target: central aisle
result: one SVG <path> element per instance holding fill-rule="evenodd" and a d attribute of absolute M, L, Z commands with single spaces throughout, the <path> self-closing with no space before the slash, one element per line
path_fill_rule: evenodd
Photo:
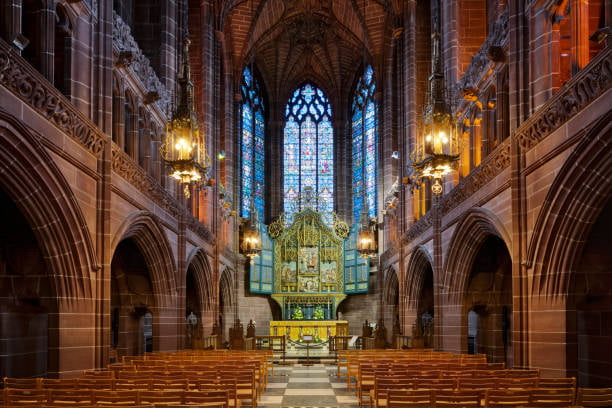
<path fill-rule="evenodd" d="M 312 366 L 304 366 L 298 364 L 291 366 L 274 366 L 274 378 L 270 377 L 267 389 L 261 397 L 260 406 L 280 408 L 293 407 L 359 407 L 355 393 L 346 389 L 346 377 L 336 378 L 337 367 L 333 365 L 316 364 Z"/>

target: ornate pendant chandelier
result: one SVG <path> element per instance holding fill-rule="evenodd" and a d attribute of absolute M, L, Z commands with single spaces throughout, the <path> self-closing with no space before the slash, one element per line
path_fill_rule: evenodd
<path fill-rule="evenodd" d="M 444 78 L 441 67 L 440 38 L 436 16 L 432 38 L 432 72 L 429 78 L 429 87 L 427 95 L 427 102 L 424 108 L 422 123 L 419 130 L 419 136 L 416 148 L 411 155 L 411 161 L 414 172 L 412 176 L 413 180 L 419 182 L 424 178 L 433 179 L 432 192 L 436 194 L 441 194 L 443 190 L 441 180 L 454 169 L 456 163 L 460 157 L 456 122 L 451 110 L 446 101 Z"/>
<path fill-rule="evenodd" d="M 253 199 L 251 198 L 249 218 L 242 225 L 242 240 L 240 245 L 241 253 L 250 259 L 250 264 L 254 265 L 254 258 L 258 257 L 262 248 L 261 234 L 259 230 L 259 226 L 257 210 L 255 208 Z"/>
<path fill-rule="evenodd" d="M 376 222 L 371 220 L 369 217 L 369 213 L 368 208 L 367 201 L 364 191 L 363 203 L 364 203 L 361 211 L 360 220 L 361 225 L 357 235 L 356 248 L 359 257 L 368 259 L 376 256 L 378 251 L 376 236 Z"/>
<path fill-rule="evenodd" d="M 200 184 L 207 181 L 207 172 L 211 164 L 204 141 L 204 136 L 200 133 L 198 120 L 194 107 L 194 86 L 191 80 L 189 60 L 189 49 L 190 41 L 186 36 L 183 42 L 183 60 L 181 74 L 178 80 L 179 87 L 178 92 L 178 101 L 171 119 L 166 126 L 166 132 L 160 150 L 161 156 L 164 161 L 172 170 L 170 176 L 184 185 L 184 193 L 186 197 L 190 197 L 190 185 L 195 184 Z"/>

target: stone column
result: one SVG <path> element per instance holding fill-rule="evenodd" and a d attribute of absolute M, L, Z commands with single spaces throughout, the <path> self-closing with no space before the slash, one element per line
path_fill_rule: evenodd
<path fill-rule="evenodd" d="M 40 72 L 44 76 L 52 83 L 54 79 L 54 58 L 55 36 L 55 19 L 56 15 L 55 10 L 55 1 L 51 0 L 44 1 L 44 3 L 39 13 L 40 35 L 38 39 L 39 43 Z"/>
<path fill-rule="evenodd" d="M 7 42 L 12 43 L 16 35 L 21 32 L 21 24 L 22 4 L 22 0 L 5 0 L 0 13 L 3 16 L 0 22 L 3 27 L 2 35 L 6 40 Z"/>

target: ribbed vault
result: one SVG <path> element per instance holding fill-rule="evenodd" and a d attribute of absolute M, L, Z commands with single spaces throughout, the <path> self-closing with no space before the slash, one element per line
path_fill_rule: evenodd
<path fill-rule="evenodd" d="M 332 99 L 351 86 L 364 58 L 364 43 L 369 63 L 376 65 L 389 53 L 388 46 L 391 33 L 398 25 L 399 3 L 388 0 L 248 0 L 226 2 L 222 18 L 223 31 L 231 51 L 236 72 L 250 62 L 254 51 L 256 63 L 270 96 L 277 100 L 285 100 L 293 88 L 302 82 L 309 80 L 324 86 Z"/>

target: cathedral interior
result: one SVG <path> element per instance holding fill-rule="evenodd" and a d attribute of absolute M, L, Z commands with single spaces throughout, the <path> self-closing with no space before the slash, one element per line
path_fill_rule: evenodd
<path fill-rule="evenodd" d="M 516 369 L 537 369 L 548 377 L 574 377 L 580 387 L 612 387 L 612 240 L 606 235 L 612 228 L 612 4 L 603 0 L 0 0 L 0 211 L 6 216 L 0 223 L 0 377 L 71 378 L 126 356 L 194 349 L 213 341 L 215 348 L 244 348 L 249 337 L 277 335 L 293 341 L 355 335 L 378 348 L 422 348 L 445 352 L 486 355 L 487 361 Z"/>

